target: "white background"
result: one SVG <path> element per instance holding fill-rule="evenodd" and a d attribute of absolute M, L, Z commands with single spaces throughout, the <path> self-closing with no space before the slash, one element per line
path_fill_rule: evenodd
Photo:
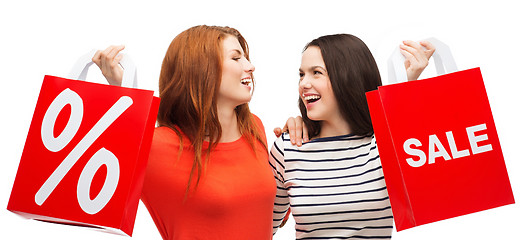
<path fill-rule="evenodd" d="M 275 126 L 282 126 L 288 116 L 297 115 L 297 92 L 298 70 L 302 48 L 309 41 L 324 34 L 351 33 L 361 38 L 371 49 L 379 65 L 384 83 L 387 75 L 386 60 L 401 39 L 417 40 L 434 36 L 450 45 L 460 70 L 481 67 L 514 193 L 518 201 L 520 189 L 520 168 L 518 148 L 520 95 L 518 91 L 519 81 L 519 16 L 514 1 L 424 1 L 278 1 L 234 2 L 222 1 L 202 2 L 191 0 L 180 3 L 172 1 L 77 1 L 3 1 L 0 5 L 0 104 L 1 108 L 0 145 L 2 164 L 0 168 L 0 239 L 129 239 L 84 228 L 59 225 L 24 219 L 6 210 L 10 193 L 44 74 L 66 76 L 76 59 L 93 48 L 100 49 L 112 44 L 125 44 L 127 52 L 137 64 L 140 87 L 157 91 L 157 80 L 163 56 L 171 40 L 180 32 L 194 25 L 228 25 L 236 28 L 246 37 L 251 49 L 251 59 L 256 68 L 257 87 L 251 103 L 251 110 L 263 120 L 270 143 L 275 139 L 271 131 Z M 414 228 L 393 234 L 393 240 L 418 239 L 518 239 L 520 206 L 516 204 Z M 134 239 L 161 239 L 145 208 L 141 203 L 134 229 Z M 294 239 L 293 221 L 275 236 L 275 239 Z M 98 71 L 92 68 L 89 80 L 103 82 Z M 424 74 L 434 76 L 430 67 Z"/>

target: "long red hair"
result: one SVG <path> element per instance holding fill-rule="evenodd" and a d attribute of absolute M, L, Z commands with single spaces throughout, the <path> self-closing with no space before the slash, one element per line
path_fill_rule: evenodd
<path fill-rule="evenodd" d="M 197 184 L 209 158 L 210 153 L 220 140 L 222 131 L 217 112 L 217 98 L 222 75 L 222 52 L 221 43 L 223 39 L 229 36 L 233 36 L 237 38 L 244 52 L 244 56 L 249 60 L 249 49 L 246 41 L 240 33 L 235 29 L 227 27 L 210 26 L 200 25 L 186 30 L 174 38 L 167 51 L 163 61 L 159 81 L 159 92 L 161 100 L 157 119 L 159 126 L 165 126 L 174 130 L 180 139 L 179 157 L 183 148 L 182 135 L 178 129 L 184 133 L 191 142 L 195 155 L 187 187 L 189 191 L 192 177 L 197 174 Z M 254 151 L 256 142 L 260 143 L 264 149 L 268 149 L 247 103 L 235 107 L 240 132 L 248 141 Z M 204 140 L 209 138 L 209 145 L 208 149 L 203 149 Z"/>

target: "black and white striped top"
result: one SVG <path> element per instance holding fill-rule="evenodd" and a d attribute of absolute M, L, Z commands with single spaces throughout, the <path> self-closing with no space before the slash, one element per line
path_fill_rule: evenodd
<path fill-rule="evenodd" d="M 314 139 L 300 147 L 294 146 L 290 143 L 289 136 L 285 134 L 276 140 L 271 150 L 269 161 L 277 179 L 277 195 L 275 201 L 273 220 L 273 232 L 276 232 L 289 206 L 295 221 L 296 239 L 390 239 L 393 227 L 393 218 L 382 170 L 375 138 L 349 135 Z"/>

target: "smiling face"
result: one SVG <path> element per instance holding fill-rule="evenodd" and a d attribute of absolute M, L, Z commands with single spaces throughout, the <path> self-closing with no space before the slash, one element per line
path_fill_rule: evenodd
<path fill-rule="evenodd" d="M 222 106 L 227 106 L 234 107 L 248 102 L 251 100 L 252 74 L 255 68 L 244 55 L 244 52 L 237 38 L 233 36 L 228 36 L 221 41 L 222 50 L 222 77 L 217 100 L 217 103 Z"/>
<path fill-rule="evenodd" d="M 341 118 L 337 101 L 333 92 L 329 76 L 319 47 L 314 46 L 310 46 L 303 52 L 300 70 L 299 94 L 307 110 L 307 115 L 309 119 L 316 121 L 333 121 Z"/>

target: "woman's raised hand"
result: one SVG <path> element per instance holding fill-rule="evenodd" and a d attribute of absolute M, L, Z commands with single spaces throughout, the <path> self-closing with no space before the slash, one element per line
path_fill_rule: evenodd
<path fill-rule="evenodd" d="M 117 46 L 111 46 L 102 51 L 98 50 L 92 59 L 92 60 L 100 69 L 102 73 L 108 81 L 110 85 L 114 85 L 121 86 L 123 73 L 123 70 L 119 63 L 122 57 L 119 53 L 126 47 L 122 45 Z"/>
<path fill-rule="evenodd" d="M 436 48 L 430 42 L 426 41 L 420 41 L 419 43 L 412 41 L 406 40 L 408 41 L 403 41 L 403 45 L 400 45 L 400 50 L 405 58 L 405 62 L 404 62 L 407 74 L 408 81 L 417 80 L 420 75 L 428 64 L 430 58 L 433 54 Z"/>

